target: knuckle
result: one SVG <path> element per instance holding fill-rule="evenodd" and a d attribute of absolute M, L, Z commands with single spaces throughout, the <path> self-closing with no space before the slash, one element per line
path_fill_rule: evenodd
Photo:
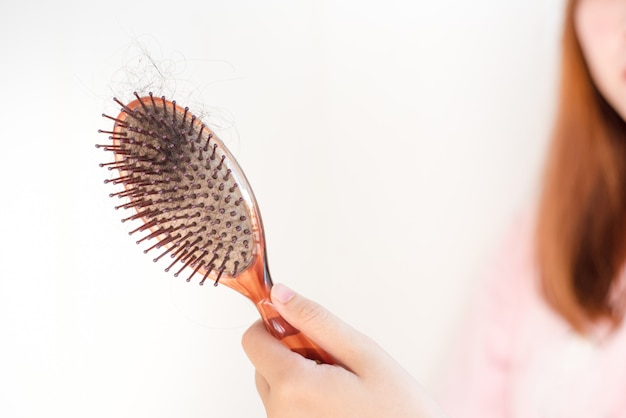
<path fill-rule="evenodd" d="M 303 381 L 302 377 L 284 376 L 272 387 L 273 396 L 282 402 L 299 403 L 305 401 L 307 394 L 311 394 L 311 388 Z"/>
<path fill-rule="evenodd" d="M 327 311 L 319 305 L 309 302 L 308 302 L 301 305 L 298 309 L 298 316 L 305 325 L 310 326 L 314 326 L 325 323 L 328 319 L 329 315 L 328 311 Z"/>
<path fill-rule="evenodd" d="M 241 338 L 241 344 L 244 349 L 246 349 L 250 344 L 251 335 L 251 331 L 249 327 L 243 334 Z"/>
<path fill-rule="evenodd" d="M 246 352 L 255 345 L 257 338 L 258 340 L 258 335 L 259 321 L 257 321 L 244 332 L 241 338 L 241 344 Z"/>

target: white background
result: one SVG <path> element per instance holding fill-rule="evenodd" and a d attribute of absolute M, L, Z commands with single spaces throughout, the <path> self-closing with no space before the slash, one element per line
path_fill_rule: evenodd
<path fill-rule="evenodd" d="M 0 122 L 0 417 L 263 417 L 264 413 L 254 387 L 253 370 L 240 347 L 240 336 L 258 314 L 245 299 L 226 287 L 198 286 L 167 274 L 133 243 L 103 181 L 111 174 L 97 165 L 111 158 L 93 145 L 107 139 L 96 130 L 111 127 L 100 113 L 118 113 L 111 97 L 129 98 L 133 90 L 152 90 L 209 115 L 209 120 L 236 155 L 252 183 L 264 217 L 272 276 L 323 304 L 379 342 L 434 393 L 440 383 L 446 357 L 467 306 L 501 234 L 517 211 L 534 202 L 554 105 L 562 0 L 340 1 L 129 1 L 85 2 L 62 0 L 55 2 L 4 2 L 0 8 Z"/>

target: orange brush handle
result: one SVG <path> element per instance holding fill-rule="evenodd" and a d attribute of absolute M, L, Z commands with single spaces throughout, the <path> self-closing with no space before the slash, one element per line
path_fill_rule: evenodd
<path fill-rule="evenodd" d="M 282 318 L 271 301 L 271 289 L 273 285 L 267 265 L 265 253 L 257 254 L 256 259 L 250 267 L 235 278 L 225 278 L 219 282 L 246 296 L 255 304 L 264 322 L 268 332 L 293 351 L 300 354 L 306 358 L 325 364 L 337 364 L 333 357 Z"/>

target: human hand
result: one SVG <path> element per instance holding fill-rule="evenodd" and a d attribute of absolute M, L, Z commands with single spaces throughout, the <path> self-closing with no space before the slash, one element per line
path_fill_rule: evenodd
<path fill-rule="evenodd" d="M 310 338 L 337 360 L 338 365 L 319 364 L 291 351 L 267 332 L 262 322 L 258 321 L 247 330 L 242 339 L 243 348 L 256 369 L 256 385 L 266 410 L 268 418 L 380 418 L 384 417 L 403 418 L 441 418 L 446 417 L 420 385 L 380 347 L 372 340 L 343 322 L 321 306 L 305 298 L 282 285 L 278 284 L 272 288 L 272 302 L 283 318 Z"/>

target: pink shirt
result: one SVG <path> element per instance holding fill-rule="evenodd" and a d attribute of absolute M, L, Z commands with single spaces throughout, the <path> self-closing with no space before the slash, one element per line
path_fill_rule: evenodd
<path fill-rule="evenodd" d="M 609 418 L 626 417 L 626 325 L 613 334 L 588 337 L 577 335 L 565 321 L 547 306 L 540 294 L 537 283 L 537 273 L 533 261 L 532 220 L 520 219 L 509 233 L 500 253 L 488 274 L 486 285 L 475 304 L 456 350 L 457 354 L 450 367 L 450 378 L 442 402 L 451 418 Z"/>

